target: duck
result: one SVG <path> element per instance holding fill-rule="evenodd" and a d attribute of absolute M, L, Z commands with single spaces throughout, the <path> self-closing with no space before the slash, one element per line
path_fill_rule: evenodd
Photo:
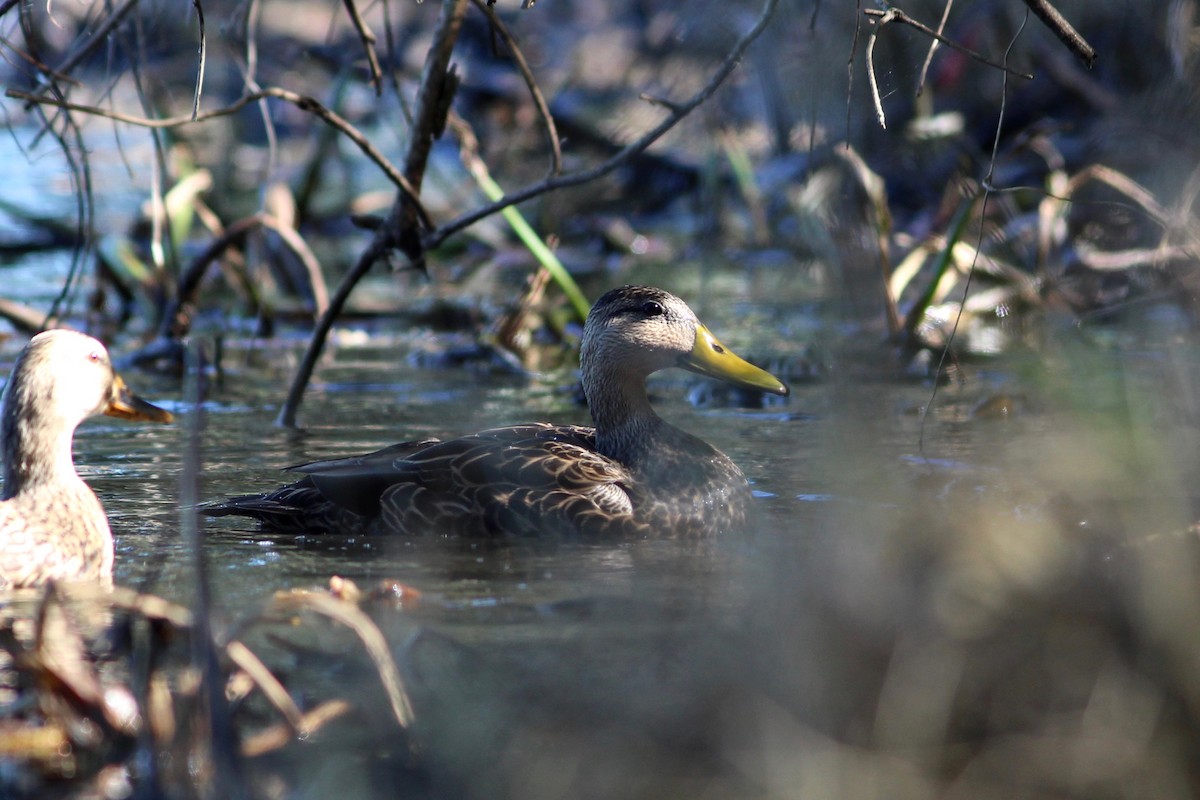
<path fill-rule="evenodd" d="M 36 334 L 18 356 L 0 401 L 0 451 L 3 457 L 3 485 L 0 494 L 0 590 L 40 587 L 51 581 L 92 581 L 111 586 L 115 548 L 106 513 L 99 499 L 77 473 L 72 454 L 74 431 L 86 419 L 101 414 L 123 419 L 171 423 L 173 414 L 134 395 L 114 369 L 104 344 L 89 336 L 69 329 L 55 329 Z"/>
<path fill-rule="evenodd" d="M 790 390 L 780 379 L 742 359 L 720 343 L 683 300 L 662 289 L 629 284 L 607 292 L 592 306 L 584 325 L 580 346 L 581 384 L 595 426 L 538 422 L 494 428 L 446 440 L 432 439 L 404 442 L 364 455 L 319 461 L 287 468 L 304 477 L 267 493 L 242 495 L 213 503 L 202 510 L 210 516 L 241 515 L 257 519 L 263 529 L 286 533 L 335 533 L 457 537 L 550 537 L 592 539 L 704 537 L 744 526 L 752 497 L 746 477 L 735 463 L 718 449 L 662 419 L 652 408 L 645 386 L 648 375 L 675 366 L 749 389 L 786 397 Z"/>

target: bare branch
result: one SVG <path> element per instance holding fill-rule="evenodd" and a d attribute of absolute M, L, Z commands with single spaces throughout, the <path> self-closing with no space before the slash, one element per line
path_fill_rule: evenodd
<path fill-rule="evenodd" d="M 281 749 L 296 737 L 295 729 L 289 722 L 283 722 L 259 733 L 248 737 L 242 742 L 241 752 L 244 757 L 253 758 Z M 310 735 L 316 732 L 329 722 L 345 715 L 354 709 L 346 700 L 337 699 L 323 702 L 301 716 L 298 728 L 303 734 Z"/>
<path fill-rule="evenodd" d="M 1055 33 L 1058 37 L 1089 69 L 1093 67 L 1096 59 L 1096 52 L 1051 3 L 1047 0 L 1024 0 L 1026 5 L 1041 21 Z"/>
<path fill-rule="evenodd" d="M 283 242 L 301 262 L 308 276 L 309 286 L 313 294 L 314 314 L 318 318 L 326 312 L 329 304 L 328 291 L 318 259 L 299 232 L 290 225 L 284 224 L 272 215 L 266 214 L 260 216 L 263 226 L 279 235 Z"/>
<path fill-rule="evenodd" d="M 393 715 L 400 727 L 406 729 L 411 726 L 414 716 L 407 690 L 385 638 L 373 620 L 355 604 L 321 592 L 296 591 L 288 593 L 278 593 L 273 600 L 274 608 L 285 611 L 308 610 L 326 617 L 348 628 L 358 636 L 375 667 L 390 704 Z"/>
<path fill-rule="evenodd" d="M 427 54 L 416 102 L 414 125 L 404 166 L 404 174 L 414 187 L 421 185 L 433 142 L 440 136 L 444 129 L 446 117 L 458 85 L 457 73 L 451 64 L 451 58 L 466 11 L 466 0 L 444 0 L 433 42 Z M 403 219 L 408 213 L 402 198 L 394 206 L 390 222 L 393 231 L 404 235 Z"/>
<path fill-rule="evenodd" d="M 862 0 L 856 0 L 854 31 L 849 55 L 847 61 L 847 84 L 846 99 L 845 132 L 844 139 L 848 147 L 851 140 L 851 117 L 853 106 L 854 68 L 863 21 L 861 12 Z"/>
<path fill-rule="evenodd" d="M 271 704 L 283 717 L 292 734 L 298 734 L 304 727 L 304 716 L 291 696 L 275 676 L 265 665 L 258 656 L 239 640 L 228 641 L 225 647 L 225 653 L 232 663 L 258 687 Z"/>
<path fill-rule="evenodd" d="M 106 43 L 108 35 L 137 4 L 138 0 L 127 0 L 124 4 L 119 7 L 94 31 L 90 32 L 85 44 L 56 69 L 61 73 L 69 73 L 78 64 L 90 56 L 93 50 Z"/>
<path fill-rule="evenodd" d="M 165 313 L 162 322 L 161 334 L 167 338 L 180 339 L 187 331 L 188 322 L 182 318 L 179 311 L 192 302 L 207 268 L 227 250 L 263 224 L 263 215 L 254 215 L 237 221 L 226 227 L 201 253 L 197 255 L 180 275 L 173 303 Z"/>
<path fill-rule="evenodd" d="M 893 21 L 907 24 L 932 37 L 941 43 L 987 65 L 1011 75 L 1029 80 L 1035 77 L 1031 74 L 1021 72 L 1010 68 L 1003 64 L 993 61 L 985 56 L 957 42 L 942 35 L 895 7 L 889 7 L 887 11 L 882 11 L 875 9 L 864 9 L 863 13 L 868 16 L 881 19 L 881 22 Z"/>
<path fill-rule="evenodd" d="M 58 133 L 44 116 L 45 127 L 58 142 L 75 185 L 77 231 L 77 246 L 73 248 L 71 264 L 61 291 L 52 303 L 46 315 L 47 322 L 58 317 L 83 266 L 85 253 L 89 252 L 94 245 L 94 211 L 92 175 L 88 151 L 84 146 L 82 134 L 79 126 L 71 115 L 64 115 L 64 132 Z M 66 138 L 69 133 L 73 141 L 75 152 L 69 147 Z"/>
<path fill-rule="evenodd" d="M 15 55 L 41 73 L 56 82 L 77 86 L 81 86 L 82 82 L 69 76 L 56 71 L 36 57 L 14 44 L 4 37 L 0 37 L 0 44 L 12 51 Z M 5 13 L 8 7 L 0 7 L 0 17 Z"/>
<path fill-rule="evenodd" d="M 919 97 L 922 93 L 925 84 L 928 71 L 939 43 L 936 38 L 930 42 L 930 46 L 922 66 L 915 94 Z M 937 33 L 939 36 L 943 35 L 954 0 L 946 0 L 942 17 L 938 26 Z"/>
<path fill-rule="evenodd" d="M 488 18 L 494 29 L 502 38 L 527 86 L 544 124 L 551 149 L 552 162 L 550 176 L 559 175 L 562 170 L 562 161 L 561 146 L 556 126 L 545 98 L 533 75 L 528 63 L 513 37 L 495 11 L 492 5 L 485 0 L 472 0 L 475 4 Z"/>
<path fill-rule="evenodd" d="M 4 297 L 0 297 L 0 317 L 22 333 L 31 336 L 44 329 L 48 324 L 52 324 L 54 320 L 48 320 L 44 311 L 9 299 Z"/>
<path fill-rule="evenodd" d="M 886 129 L 886 120 L 873 63 L 873 52 L 879 33 L 886 25 L 895 20 L 897 11 L 889 8 L 886 13 L 882 14 L 874 25 L 868 40 L 866 52 L 869 86 L 876 111 L 877 119 L 882 129 Z"/>
<path fill-rule="evenodd" d="M 193 5 L 196 11 L 199 29 L 198 66 L 192 109 L 192 119 L 194 120 L 199 111 L 199 106 L 202 94 L 206 62 L 206 49 L 205 20 L 203 10 L 200 0 L 193 0 Z"/>
<path fill-rule="evenodd" d="M 362 43 L 367 58 L 370 75 L 370 81 L 374 87 L 376 96 L 382 96 L 382 72 L 375 49 L 376 37 L 366 24 L 353 0 L 343 0 L 348 15 Z"/>

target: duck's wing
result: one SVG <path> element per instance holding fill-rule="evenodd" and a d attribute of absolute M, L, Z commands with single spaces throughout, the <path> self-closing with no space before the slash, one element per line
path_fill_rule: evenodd
<path fill-rule="evenodd" d="M 368 517 L 378 514 L 380 498 L 386 490 L 397 482 L 405 479 L 405 471 L 401 468 L 406 459 L 443 443 L 437 438 L 398 443 L 367 454 L 313 462 L 289 467 L 287 470 L 307 474 L 310 478 L 292 485 L 293 491 L 289 497 L 273 498 L 287 505 L 303 504 L 306 500 L 309 487 L 315 489 L 325 499 L 345 510 Z"/>
<path fill-rule="evenodd" d="M 288 467 L 288 471 L 320 476 L 321 483 L 338 502 L 333 502 L 317 487 L 313 478 L 308 477 L 266 493 L 241 495 L 201 505 L 198 510 L 209 516 L 241 515 L 258 519 L 269 529 L 297 533 L 314 530 L 357 529 L 365 520 L 378 512 L 379 497 L 394 481 L 392 466 L 397 459 L 441 441 L 432 438 L 399 443 L 365 454 L 315 461 Z"/>
<path fill-rule="evenodd" d="M 375 531 L 422 535 L 482 535 L 608 534 L 631 521 L 635 504 L 632 479 L 625 466 L 596 452 L 593 428 L 535 423 L 487 430 L 447 441 L 427 440 L 403 443 L 361 456 L 314 462 L 293 469 L 306 474 L 301 480 L 267 494 L 236 497 L 203 508 L 210 515 L 240 514 L 257 518 L 271 528 L 286 531 Z"/>
<path fill-rule="evenodd" d="M 535 423 L 493 429 L 428 446 L 392 462 L 391 485 L 380 495 L 379 526 L 390 531 L 427 534 L 533 536 L 552 534 L 588 534 L 610 533 L 633 520 L 632 478 L 625 466 L 596 452 L 593 428 Z M 323 483 L 320 475 L 309 475 L 332 501 L 341 502 L 331 494 L 341 487 Z"/>
<path fill-rule="evenodd" d="M 305 473 L 335 474 L 339 472 L 360 472 L 368 470 L 387 470 L 389 465 L 396 460 L 441 442 L 439 438 L 427 438 L 420 440 L 412 440 L 391 445 L 369 453 L 315 461 L 286 467 L 286 471 Z"/>

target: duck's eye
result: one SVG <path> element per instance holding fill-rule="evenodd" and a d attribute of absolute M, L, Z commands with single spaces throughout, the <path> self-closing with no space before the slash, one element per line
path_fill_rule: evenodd
<path fill-rule="evenodd" d="M 97 351 L 92 351 L 87 356 L 88 360 L 92 363 L 101 363 L 103 359 L 102 355 Z"/>
<path fill-rule="evenodd" d="M 659 316 L 665 314 L 665 310 L 661 303 L 654 301 L 646 301 L 641 308 L 642 314 L 648 317 Z"/>

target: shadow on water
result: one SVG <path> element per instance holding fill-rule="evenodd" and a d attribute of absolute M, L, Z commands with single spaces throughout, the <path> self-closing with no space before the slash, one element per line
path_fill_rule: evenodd
<path fill-rule="evenodd" d="M 1119 794 L 1137 784 L 1156 797 L 1188 796 L 1198 784 L 1194 759 L 1200 690 L 1193 676 L 1200 639 L 1200 598 L 1193 510 L 1200 355 L 1191 331 L 1173 331 L 1166 346 L 1143 329 L 1113 348 L 1111 338 L 1059 332 L 1037 352 L 963 365 L 923 419 L 931 388 L 926 381 L 879 379 L 875 366 L 834 350 L 829 378 L 797 384 L 788 405 L 754 410 L 688 405 L 686 379 L 668 374 L 652 386 L 662 414 L 727 451 L 753 479 L 760 515 L 752 530 L 711 542 L 648 541 L 609 545 L 268 536 L 231 517 L 204 523 L 218 629 L 240 631 L 303 704 L 345 697 L 356 713 L 253 764 L 256 785 L 287 785 L 286 797 L 656 797 L 671 796 L 890 797 Z M 272 427 L 279 380 L 249 368 L 212 390 L 206 416 L 203 497 L 214 498 L 278 485 L 281 465 L 375 448 L 399 439 L 448 434 L 529 419 L 585 420 L 586 412 L 555 386 L 408 367 L 403 345 L 378 359 L 345 354 L 364 371 L 335 365 L 305 403 L 311 426 L 301 434 Z M 118 582 L 187 602 L 193 587 L 174 506 L 183 431 L 95 422 L 82 429 L 76 445 L 82 470 L 105 500 L 118 536 Z M 420 595 L 381 592 L 363 606 L 383 631 L 413 700 L 416 721 L 406 739 L 381 699 L 379 676 L 350 633 L 326 621 L 258 621 L 259 608 L 279 589 L 323 586 L 337 574 L 367 589 L 395 583 Z M 138 376 L 139 391 L 157 399 L 170 391 Z"/>

